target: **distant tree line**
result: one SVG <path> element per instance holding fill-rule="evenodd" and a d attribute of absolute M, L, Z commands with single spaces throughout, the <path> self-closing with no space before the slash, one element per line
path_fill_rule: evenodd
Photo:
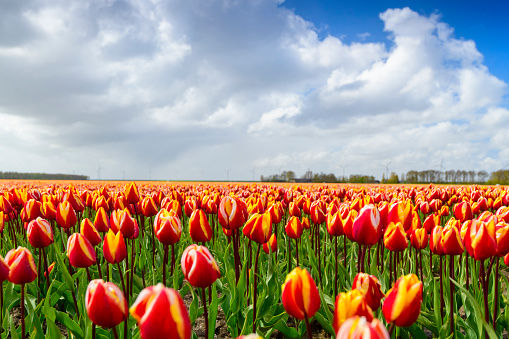
<path fill-rule="evenodd" d="M 411 170 L 404 174 L 400 177 L 393 171 L 387 179 L 383 173 L 381 183 L 408 183 L 415 184 L 419 183 L 424 184 L 428 183 L 447 184 L 509 184 L 509 170 L 501 170 L 489 173 L 484 170 L 479 171 L 453 170 L 444 171 L 432 170 L 427 170 L 419 171 Z M 348 177 L 336 176 L 332 173 L 327 174 L 322 172 L 318 173 L 314 173 L 309 170 L 298 179 L 294 171 L 284 171 L 279 174 L 275 174 L 267 176 L 261 176 L 261 182 L 303 182 L 326 183 L 377 183 L 378 181 L 372 176 L 357 174 L 351 175 Z"/>
<path fill-rule="evenodd" d="M 83 175 L 65 174 L 60 174 L 38 173 L 32 173 L 10 172 L 4 172 L 0 171 L 0 179 L 12 179 L 35 180 L 89 180 L 91 177 Z"/>

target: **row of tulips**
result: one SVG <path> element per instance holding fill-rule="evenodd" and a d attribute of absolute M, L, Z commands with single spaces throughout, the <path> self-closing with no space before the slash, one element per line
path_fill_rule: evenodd
<path fill-rule="evenodd" d="M 35 309 L 46 308 L 66 321 L 69 329 L 76 337 L 96 335 L 94 325 L 90 333 L 82 309 L 86 309 L 92 323 L 107 328 L 123 324 L 122 336 L 152 338 L 167 332 L 170 337 L 188 338 L 192 335 L 191 326 L 202 313 L 205 320 L 205 337 L 212 336 L 219 307 L 225 315 L 231 335 L 236 336 L 249 331 L 267 336 L 277 330 L 289 337 L 312 336 L 309 322 L 313 315 L 325 331 L 342 338 L 358 333 L 385 338 L 388 334 L 422 336 L 427 329 L 438 337 L 447 334 L 457 335 L 494 336 L 508 321 L 507 303 L 499 289 L 499 259 L 508 253 L 509 194 L 502 188 L 464 187 L 356 187 L 334 186 L 285 187 L 254 185 L 143 185 L 140 193 L 135 183 L 124 186 L 98 187 L 71 185 L 64 187 L 8 188 L 0 196 L 1 231 L 7 230 L 8 237 L 2 238 L 2 250 L 28 244 L 39 251 L 39 265 L 26 264 L 35 275 L 31 281 L 10 283 L 21 285 L 19 301 L 24 304 L 25 285 L 40 276 L 43 264 L 46 283 L 39 279 L 33 291 Z M 111 307 L 123 311 L 113 317 L 101 313 L 108 299 L 117 301 Z M 190 292 L 194 301 L 187 308 L 180 297 Z M 338 238 L 343 236 L 343 260 L 339 259 Z M 175 269 L 176 259 L 181 256 L 182 275 Z M 456 314 L 461 306 L 467 311 L 466 320 Z M 63 303 L 67 318 L 57 310 L 58 302 Z M 6 254 L 6 268 L 13 252 L 26 250 L 19 248 Z M 60 290 L 64 281 L 70 292 L 70 297 Z M 167 278 L 170 247 L 171 251 L 170 283 Z M 442 267 L 445 255 L 449 257 L 448 271 Z M 42 321 L 31 314 L 30 326 Z M 288 315 L 296 319 L 296 328 L 291 328 Z M 429 266 L 422 264 L 423 253 L 429 260 Z M 484 303 L 483 319 L 477 307 Z M 21 337 L 25 335 L 25 324 L 21 322 Z M 130 309 L 131 318 L 127 314 L 127 306 L 135 299 Z M 41 335 L 39 328 L 35 326 L 35 336 Z M 192 243 L 208 243 L 207 248 Z M 60 256 L 60 251 L 67 253 L 67 259 Z M 6 286 L 14 298 L 13 287 Z M 377 313 L 383 299 L 382 314 Z M 55 259 L 58 265 L 47 265 Z M 154 286 L 146 287 L 148 279 Z"/>

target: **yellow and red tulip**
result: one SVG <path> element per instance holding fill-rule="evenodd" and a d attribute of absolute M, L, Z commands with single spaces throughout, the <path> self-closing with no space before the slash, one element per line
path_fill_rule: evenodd
<path fill-rule="evenodd" d="M 449 224 L 444 227 L 442 231 L 441 244 L 443 251 L 444 255 L 461 255 L 464 251 L 464 246 L 460 236 L 460 232 L 458 227 L 453 224 Z"/>
<path fill-rule="evenodd" d="M 419 250 L 426 248 L 428 244 L 428 239 L 429 237 L 427 232 L 425 228 L 421 228 L 415 230 L 411 233 L 410 238 L 411 245 L 415 248 Z"/>
<path fill-rule="evenodd" d="M 359 290 L 363 295 L 368 306 L 374 311 L 375 311 L 380 307 L 381 301 L 385 296 L 381 289 L 381 286 L 378 279 L 374 275 L 370 275 L 366 273 L 361 272 L 356 275 L 353 282 L 352 286 L 352 290 L 355 289 Z"/>
<path fill-rule="evenodd" d="M 69 259 L 71 265 L 78 268 L 89 267 L 96 263 L 96 255 L 95 251 L 93 247 L 87 239 L 82 235 L 78 233 L 73 233 L 69 238 L 67 244 L 67 255 Z"/>
<path fill-rule="evenodd" d="M 136 319 L 142 339 L 156 339 L 163 338 L 190 339 L 192 334 L 192 329 L 190 320 L 187 309 L 179 293 L 173 289 L 164 287 L 160 282 L 158 285 L 148 287 L 142 290 L 134 303 L 129 310 L 131 315 Z"/>
<path fill-rule="evenodd" d="M 39 217 L 36 219 L 31 221 L 28 225 L 27 232 L 27 236 L 30 243 L 33 247 L 38 248 L 43 248 L 48 246 L 54 242 L 54 238 L 52 229 L 50 223 L 45 219 Z"/>
<path fill-rule="evenodd" d="M 271 216 L 269 212 L 261 214 L 256 213 L 252 215 L 246 223 L 243 229 L 243 233 L 245 236 L 259 244 L 263 244 L 269 241 L 270 237 L 272 233 L 272 223 Z"/>
<path fill-rule="evenodd" d="M 128 313 L 128 305 L 123 292 L 120 290 L 118 286 L 111 282 L 105 282 L 101 279 L 96 279 L 89 282 L 85 296 L 85 306 L 88 316 L 93 324 L 107 328 L 115 327 L 116 326 L 127 319 Z"/>
<path fill-rule="evenodd" d="M 56 213 L 56 218 L 57 224 L 61 227 L 65 229 L 68 229 L 75 225 L 77 221 L 77 217 L 74 209 L 69 201 L 63 201 L 58 205 Z"/>
<path fill-rule="evenodd" d="M 161 209 L 154 219 L 154 230 L 155 234 L 159 241 L 165 245 L 173 245 L 179 241 L 181 236 L 182 228 L 180 220 L 174 213 L 170 212 L 165 209 Z"/>
<path fill-rule="evenodd" d="M 303 233 L 303 229 L 302 224 L 299 218 L 295 216 L 292 216 L 288 221 L 286 226 L 285 227 L 285 231 L 288 236 L 289 237 L 293 239 L 299 239 Z"/>
<path fill-rule="evenodd" d="M 317 312 L 320 307 L 320 297 L 315 282 L 307 270 L 296 267 L 287 276 L 285 282 L 282 287 L 282 299 L 283 305 L 287 313 L 300 320 L 304 320 L 306 317 L 310 318 Z"/>
<path fill-rule="evenodd" d="M 365 206 L 360 210 L 359 215 L 355 219 L 353 223 L 352 229 L 352 233 L 355 241 L 363 245 L 371 246 L 376 244 L 382 236 L 382 226 L 380 222 L 380 215 L 377 209 L 374 205 L 370 204 Z"/>
<path fill-rule="evenodd" d="M 349 318 L 355 316 L 364 316 L 369 321 L 373 320 L 373 314 L 372 310 L 368 305 L 365 298 L 363 293 L 358 289 L 354 289 L 345 293 L 341 293 L 336 297 L 333 324 L 334 331 L 337 333 L 344 322 Z"/>
<path fill-rule="evenodd" d="M 106 260 L 108 262 L 111 264 L 116 264 L 122 262 L 126 258 L 127 254 L 127 250 L 122 233 L 120 231 L 116 234 L 110 229 L 106 235 L 104 239 L 103 246 L 103 253 Z"/>
<path fill-rule="evenodd" d="M 462 201 L 454 206 L 454 217 L 462 223 L 473 218 L 473 214 L 471 205 L 466 201 Z"/>
<path fill-rule="evenodd" d="M 270 254 L 270 250 L 273 254 L 274 253 L 277 251 L 277 244 L 276 233 L 272 234 L 268 242 L 264 243 L 263 245 L 263 249 L 266 254 Z"/>
<path fill-rule="evenodd" d="M 390 336 L 387 330 L 379 320 L 375 318 L 370 322 L 364 317 L 355 316 L 347 319 L 343 324 L 337 333 L 335 338 L 342 339 L 390 339 Z"/>
<path fill-rule="evenodd" d="M 191 238 L 195 242 L 206 242 L 211 240 L 212 236 L 212 229 L 208 221 L 207 216 L 203 210 L 199 209 L 195 209 L 192 213 L 189 219 L 189 229 Z"/>
<path fill-rule="evenodd" d="M 124 192 L 124 195 L 126 199 L 129 204 L 135 204 L 139 202 L 140 201 L 140 197 L 138 189 L 135 183 L 131 181 L 131 183 L 126 185 Z"/>
<path fill-rule="evenodd" d="M 398 279 L 392 289 L 387 294 L 382 307 L 382 312 L 385 318 L 388 323 L 394 322 L 395 326 L 404 327 L 411 326 L 417 319 L 420 313 L 423 294 L 423 284 L 419 280 L 415 274 L 409 274 Z"/>
<path fill-rule="evenodd" d="M 37 276 L 37 268 L 31 253 L 29 250 L 23 247 L 19 247 L 16 249 L 12 249 L 7 253 L 5 258 L 5 262 L 9 268 L 9 273 L 8 280 L 15 284 L 25 284 L 34 281 Z"/>
<path fill-rule="evenodd" d="M 221 275 L 219 268 L 214 258 L 206 247 L 193 244 L 185 249 L 182 255 L 181 262 L 182 271 L 183 271 L 185 279 L 188 280 L 191 286 L 203 288 L 211 286 Z"/>
<path fill-rule="evenodd" d="M 102 242 L 101 236 L 94 225 L 88 218 L 84 218 L 81 223 L 80 228 L 80 233 L 90 242 L 92 246 L 96 246 Z"/>
<path fill-rule="evenodd" d="M 497 246 L 495 224 L 493 221 L 487 223 L 479 220 L 474 220 L 465 221 L 464 227 L 465 236 L 464 239 L 464 243 L 468 253 L 477 260 L 481 261 L 489 258 L 497 254 Z"/>
<path fill-rule="evenodd" d="M 404 250 L 408 247 L 408 243 L 405 231 L 401 222 L 393 223 L 395 222 L 390 222 L 385 232 L 384 237 L 384 243 L 385 247 L 391 251 L 399 252 Z"/>
<path fill-rule="evenodd" d="M 239 229 L 243 225 L 247 218 L 247 207 L 243 204 L 241 200 L 237 198 L 229 196 L 226 196 L 221 199 L 217 213 L 218 213 L 218 220 L 222 227 L 226 229 L 233 229 L 231 230 Z"/>

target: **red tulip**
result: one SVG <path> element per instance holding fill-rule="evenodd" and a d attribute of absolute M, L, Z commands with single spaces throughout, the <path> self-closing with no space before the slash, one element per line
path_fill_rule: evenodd
<path fill-rule="evenodd" d="M 141 206 L 141 210 L 144 216 L 147 217 L 151 217 L 157 214 L 158 210 L 158 208 L 155 201 L 151 196 L 146 196 L 142 201 Z"/>
<path fill-rule="evenodd" d="M 366 317 L 355 316 L 347 319 L 343 324 L 337 333 L 336 338 L 341 339 L 390 339 L 390 336 L 386 329 L 383 325 L 379 320 L 375 318 L 371 322 L 367 321 Z"/>
<path fill-rule="evenodd" d="M 46 220 L 42 218 L 38 217 L 37 219 L 33 220 L 28 224 L 27 233 L 28 239 L 31 245 L 36 248 L 43 248 L 48 246 L 54 242 L 53 232 L 50 223 Z"/>
<path fill-rule="evenodd" d="M 232 230 L 241 228 L 247 218 L 247 209 L 245 205 L 237 198 L 229 196 L 226 196 L 221 199 L 217 213 L 218 213 L 218 220 L 222 227 L 228 229 L 232 229 Z"/>
<path fill-rule="evenodd" d="M 31 252 L 27 249 L 23 247 L 18 247 L 17 249 L 13 249 L 8 252 L 5 258 L 5 262 L 9 267 L 9 275 L 8 280 L 15 284 L 25 284 L 34 281 L 37 276 L 37 268 L 33 259 Z"/>
<path fill-rule="evenodd" d="M 245 236 L 259 244 L 262 244 L 268 242 L 272 233 L 272 223 L 271 216 L 269 212 L 261 214 L 256 213 L 252 215 L 246 223 L 243 229 L 243 233 Z"/>
<path fill-rule="evenodd" d="M 463 243 L 461 239 L 459 230 L 456 226 L 452 225 L 447 225 L 442 229 L 441 245 L 444 255 L 459 255 L 464 252 L 464 248 Z"/>
<path fill-rule="evenodd" d="M 182 228 L 180 220 L 173 212 L 169 212 L 165 209 L 161 209 L 154 219 L 154 231 L 156 236 L 161 243 L 165 245 L 173 245 L 179 241 L 181 236 Z"/>
<path fill-rule="evenodd" d="M 110 220 L 107 214 L 105 209 L 101 206 L 97 211 L 96 216 L 94 221 L 94 225 L 97 231 L 102 233 L 107 232 L 110 228 Z"/>
<path fill-rule="evenodd" d="M 57 224 L 61 227 L 65 229 L 68 229 L 75 225 L 77 221 L 77 219 L 75 211 L 69 201 L 63 201 L 58 205 L 56 214 L 56 218 Z"/>
<path fill-rule="evenodd" d="M 288 221 L 285 230 L 288 236 L 293 239 L 299 239 L 301 236 L 303 232 L 303 228 L 301 222 L 299 218 L 295 216 L 292 216 Z"/>
<path fill-rule="evenodd" d="M 132 183 L 126 185 L 124 192 L 124 195 L 126 199 L 129 204 L 135 204 L 139 202 L 140 201 L 140 197 L 137 186 L 134 182 L 130 182 Z"/>
<path fill-rule="evenodd" d="M 189 219 L 189 229 L 191 238 L 195 242 L 206 242 L 211 240 L 212 236 L 212 229 L 208 221 L 207 216 L 203 210 L 199 209 L 195 209 L 192 213 Z"/>
<path fill-rule="evenodd" d="M 317 200 L 312 203 L 310 209 L 310 217 L 312 222 L 316 224 L 321 224 L 325 222 L 326 218 L 326 206 L 325 202 L 321 200 Z"/>
<path fill-rule="evenodd" d="M 87 288 L 85 298 L 85 305 L 88 316 L 93 324 L 107 328 L 115 327 L 116 326 L 127 319 L 128 313 L 127 314 L 128 308 L 127 301 L 123 293 L 118 286 L 111 282 L 105 282 L 101 279 L 95 279 L 90 282 Z"/>
<path fill-rule="evenodd" d="M 422 249 L 426 248 L 428 244 L 428 234 L 425 228 L 421 228 L 413 231 L 410 237 L 410 241 L 413 247 L 419 250 Z"/>
<path fill-rule="evenodd" d="M 164 287 L 160 282 L 158 285 L 148 287 L 142 290 L 134 303 L 129 310 L 131 314 L 137 321 L 142 339 L 157 339 L 161 338 L 190 339 L 192 334 L 192 329 L 187 309 L 179 293 L 173 289 Z"/>
<path fill-rule="evenodd" d="M 371 308 L 367 304 L 363 294 L 360 290 L 356 289 L 344 293 L 340 293 L 336 298 L 333 322 L 334 331 L 337 333 L 344 322 L 349 318 L 353 316 L 362 316 L 366 317 L 368 321 L 373 320 L 373 313 Z"/>
<path fill-rule="evenodd" d="M 364 297 L 368 306 L 375 312 L 380 306 L 381 300 L 385 296 L 381 289 L 381 286 L 378 279 L 374 275 L 370 275 L 366 273 L 358 273 L 354 279 L 352 286 L 352 290 L 355 289 L 360 290 Z"/>
<path fill-rule="evenodd" d="M 263 249 L 266 254 L 270 254 L 270 252 L 275 253 L 277 250 L 277 244 L 276 233 L 272 234 L 268 242 L 264 243 L 263 245 Z M 269 252 L 269 248 L 270 250 Z"/>
<path fill-rule="evenodd" d="M 127 251 L 123 236 L 121 232 L 118 232 L 115 236 L 115 233 L 110 229 L 106 235 L 104 239 L 103 248 L 103 253 L 106 260 L 111 264 L 116 264 L 121 262 L 125 259 L 127 255 Z"/>
<path fill-rule="evenodd" d="M 300 320 L 304 320 L 306 317 L 310 318 L 317 312 L 320 307 L 320 297 L 314 281 L 308 271 L 297 266 L 287 276 L 284 284 L 282 288 L 282 299 L 283 305 L 288 314 Z"/>
<path fill-rule="evenodd" d="M 0 255 L 0 284 L 2 283 L 9 278 L 9 265 L 5 262 L 4 258 Z M 1 285 L 0 287 L 2 287 Z"/>
<path fill-rule="evenodd" d="M 89 267 L 96 263 L 96 255 L 95 251 L 93 247 L 87 239 L 82 235 L 78 233 L 73 233 L 69 238 L 67 244 L 67 255 L 70 261 L 70 264 L 74 267 L 82 268 L 85 267 Z"/>
<path fill-rule="evenodd" d="M 203 288 L 211 286 L 221 275 L 219 268 L 214 258 L 206 247 L 193 244 L 184 249 L 181 259 L 181 264 L 185 279 L 188 280 L 191 286 Z"/>
<path fill-rule="evenodd" d="M 405 231 L 401 222 L 393 223 L 395 222 L 390 222 L 385 232 L 384 237 L 384 243 L 385 247 L 391 251 L 399 252 L 404 250 L 408 247 L 408 243 Z"/>
<path fill-rule="evenodd" d="M 420 313 L 423 294 L 423 284 L 420 282 L 415 274 L 409 274 L 398 279 L 392 289 L 387 293 L 386 298 L 383 304 L 382 311 L 385 318 L 388 323 L 394 322 L 395 326 L 404 327 L 411 326 L 417 319 Z"/>
<path fill-rule="evenodd" d="M 494 221 L 487 223 L 477 220 L 469 220 L 464 224 L 465 228 L 465 235 L 464 242 L 468 253 L 477 260 L 479 261 L 487 259 L 497 254 L 497 247 L 495 225 Z"/>
<path fill-rule="evenodd" d="M 359 214 L 354 221 L 352 228 L 352 233 L 355 241 L 363 245 L 371 246 L 376 244 L 382 236 L 382 229 L 380 221 L 380 215 L 378 211 L 375 206 L 370 204 L 365 206 L 360 210 Z"/>
<path fill-rule="evenodd" d="M 327 214 L 326 225 L 328 233 L 332 236 L 340 236 L 344 234 L 344 231 L 341 216 L 341 212 L 338 210 L 337 212 L 333 214 L 329 213 Z"/>
<path fill-rule="evenodd" d="M 454 210 L 454 217 L 460 221 L 462 223 L 473 218 L 473 214 L 472 209 L 469 203 L 465 201 L 463 201 L 455 205 Z"/>

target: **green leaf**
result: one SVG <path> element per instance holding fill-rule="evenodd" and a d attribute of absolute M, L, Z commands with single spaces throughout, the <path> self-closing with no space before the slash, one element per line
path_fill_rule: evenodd
<path fill-rule="evenodd" d="M 282 319 L 273 326 L 278 330 L 285 336 L 292 339 L 296 339 L 300 338 L 299 334 L 295 328 L 288 327 L 284 321 Z"/>
<path fill-rule="evenodd" d="M 208 288 L 212 288 L 212 300 L 209 305 L 208 321 L 209 325 L 209 329 L 208 338 L 212 338 L 214 337 L 216 322 L 218 311 L 218 306 L 217 291 L 216 284 L 214 284 Z"/>
<path fill-rule="evenodd" d="M 68 314 L 55 310 L 55 313 L 56 319 L 66 326 L 68 330 L 70 330 L 73 334 L 79 338 L 84 338 L 84 335 L 82 330 L 80 326 L 70 318 Z"/>
<path fill-rule="evenodd" d="M 437 280 L 438 279 L 433 278 L 434 283 L 433 288 L 434 288 L 433 299 L 433 305 L 435 317 L 435 320 L 437 329 L 440 329 L 442 326 L 441 308 L 440 299 L 439 284 Z"/>
<path fill-rule="evenodd" d="M 418 326 L 415 324 L 412 325 L 412 326 L 404 328 L 411 334 L 412 338 L 417 339 L 427 339 L 427 337 L 423 330 Z"/>
<path fill-rule="evenodd" d="M 14 320 L 12 316 L 9 314 L 10 329 L 11 337 L 13 339 L 17 339 L 19 338 L 18 335 L 16 328 L 14 324 Z"/>
<path fill-rule="evenodd" d="M 329 334 L 334 335 L 335 335 L 335 333 L 334 329 L 329 321 L 319 312 L 318 312 L 313 316 Z"/>
<path fill-rule="evenodd" d="M 59 271 L 63 276 L 66 282 L 68 287 L 71 291 L 75 291 L 75 288 L 73 280 L 71 276 L 66 268 L 67 267 L 64 263 L 63 259 L 62 258 L 62 254 L 58 249 L 54 242 L 54 251 L 57 262 L 58 263 Z"/>

